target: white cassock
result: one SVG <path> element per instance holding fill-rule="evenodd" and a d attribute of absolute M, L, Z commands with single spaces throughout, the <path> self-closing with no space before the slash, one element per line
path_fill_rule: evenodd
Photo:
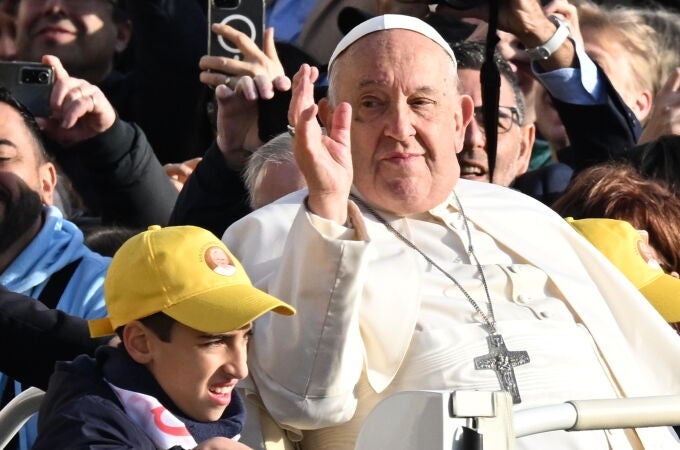
<path fill-rule="evenodd" d="M 489 353 L 482 319 L 456 285 L 385 228 L 372 215 L 350 204 L 351 229 L 311 215 L 302 203 L 307 191 L 298 191 L 245 217 L 226 230 L 223 240 L 243 264 L 255 285 L 298 308 L 294 317 L 269 314 L 258 320 L 249 354 L 252 381 L 272 417 L 288 429 L 303 430 L 303 449 L 351 449 L 363 418 L 382 397 L 401 390 L 500 389 L 495 372 L 474 369 L 473 358 Z M 470 224 L 474 251 L 484 269 L 499 331 L 510 351 L 527 351 L 531 362 L 514 368 L 522 400 L 517 409 L 581 399 L 680 394 L 680 338 L 625 277 L 551 209 L 524 195 L 497 185 L 460 180 L 455 190 Z M 464 220 L 452 195 L 448 201 L 421 215 L 401 219 L 381 212 L 399 231 L 460 282 L 484 312 L 488 304 L 476 265 L 467 253 L 468 241 Z M 624 449 L 637 448 L 662 449 L 680 447 L 669 428 L 629 431 L 553 432 L 518 439 L 517 449 Z"/>

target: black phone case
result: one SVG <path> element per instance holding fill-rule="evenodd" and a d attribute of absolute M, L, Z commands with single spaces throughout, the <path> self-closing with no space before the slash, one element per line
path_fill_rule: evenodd
<path fill-rule="evenodd" d="M 258 47 L 262 49 L 264 30 L 264 16 L 265 0 L 208 0 L 208 55 L 215 56 L 223 56 L 231 58 L 242 59 L 241 52 L 234 44 L 211 32 L 210 27 L 213 23 L 222 23 L 233 27 L 251 37 Z"/>
<path fill-rule="evenodd" d="M 50 98 L 54 82 L 54 73 L 52 67 L 37 63 L 13 61 L 0 61 L 0 85 L 9 90 L 15 98 L 23 104 L 35 117 L 48 117 L 50 113 Z"/>

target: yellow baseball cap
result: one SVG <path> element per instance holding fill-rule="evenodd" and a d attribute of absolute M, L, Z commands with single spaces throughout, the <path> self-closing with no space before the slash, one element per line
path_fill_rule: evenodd
<path fill-rule="evenodd" d="M 650 265 L 640 253 L 640 242 L 644 242 L 638 231 L 628 222 L 619 220 L 599 218 L 575 220 L 567 217 L 568 222 L 597 248 L 626 276 L 668 322 L 680 322 L 680 279 L 667 274 L 659 267 Z"/>
<path fill-rule="evenodd" d="M 295 314 L 294 308 L 278 299 L 254 287 L 240 263 L 219 239 L 209 231 L 193 226 L 177 226 L 162 228 L 154 224 L 146 231 L 134 236 L 124 243 L 114 256 L 105 278 L 104 293 L 108 317 L 89 321 L 90 335 L 96 337 L 113 334 L 117 328 L 135 320 L 160 312 L 164 313 L 188 327 L 210 334 L 224 333 L 241 328 L 258 317 L 271 310 L 284 315 Z"/>

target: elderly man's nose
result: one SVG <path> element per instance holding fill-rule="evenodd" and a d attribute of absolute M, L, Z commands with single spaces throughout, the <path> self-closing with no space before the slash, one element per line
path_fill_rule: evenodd
<path fill-rule="evenodd" d="M 415 129 L 413 123 L 413 114 L 407 104 L 402 106 L 395 106 L 388 115 L 385 134 L 394 139 L 400 141 L 405 141 L 411 136 L 415 135 Z"/>

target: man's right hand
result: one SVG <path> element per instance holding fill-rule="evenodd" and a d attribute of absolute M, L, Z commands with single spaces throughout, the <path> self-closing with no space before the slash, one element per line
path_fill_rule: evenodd
<path fill-rule="evenodd" d="M 57 142 L 65 146 L 70 146 L 94 137 L 104 132 L 113 126 L 116 119 L 116 112 L 100 88 L 82 79 L 70 77 L 57 56 L 45 55 L 42 59 L 42 63 L 54 67 L 55 81 L 50 100 L 51 116 L 47 118 L 37 118 L 38 122 L 44 133 Z"/>
<path fill-rule="evenodd" d="M 549 40 L 556 31 L 555 25 L 548 19 L 548 15 L 553 14 L 559 16 L 568 21 L 571 34 L 577 41 L 581 40 L 576 13 L 576 9 L 565 0 L 553 0 L 543 8 L 538 0 L 499 0 L 498 28 L 517 37 L 525 48 L 532 48 L 543 44 Z M 569 67 L 573 67 L 576 62 L 575 51 L 571 41 L 567 39 L 563 45 L 548 59 L 538 63 L 544 70 L 549 71 Z M 463 19 L 467 18 L 480 19 L 488 23 L 489 8 L 487 4 L 482 2 L 480 7 L 464 10 L 458 10 L 441 4 L 435 9 L 438 13 L 450 15 Z"/>
<path fill-rule="evenodd" d="M 267 29 L 264 36 L 264 51 L 260 49 L 244 34 L 227 25 L 213 24 L 212 30 L 238 46 L 244 56 L 243 62 L 228 58 L 207 55 L 202 57 L 199 64 L 201 68 L 200 81 L 214 88 L 218 108 L 217 119 L 217 144 L 227 163 L 234 170 L 242 169 L 248 154 L 263 144 L 259 137 L 257 124 L 258 120 L 257 99 L 271 99 L 277 91 L 286 91 L 290 89 L 291 81 L 285 74 L 275 49 L 273 28 Z"/>
<path fill-rule="evenodd" d="M 243 33 L 230 26 L 221 24 L 212 24 L 212 31 L 237 46 L 245 58 L 240 61 L 230 57 L 204 55 L 198 64 L 203 71 L 200 75 L 201 82 L 213 87 L 224 83 L 233 88 L 240 77 L 251 77 L 260 97 L 267 99 L 271 99 L 276 91 L 286 91 L 290 89 L 291 84 L 290 80 L 286 75 L 277 54 L 274 39 L 274 28 L 269 28 L 265 31 L 262 50 L 247 36 Z"/>
<path fill-rule="evenodd" d="M 309 190 L 307 206 L 314 214 L 342 225 L 347 222 L 347 203 L 352 183 L 353 173 L 350 149 L 350 130 L 352 110 L 348 103 L 341 103 L 333 108 L 328 104 L 328 100 L 324 99 L 324 117 L 327 128 L 327 134 L 323 133 L 316 116 L 320 108 L 314 102 L 313 87 L 318 75 L 318 70 L 304 63 L 293 79 L 293 93 L 288 116 L 291 125 L 295 127 L 295 136 L 293 140 L 294 153 L 298 165 L 305 178 Z"/>

